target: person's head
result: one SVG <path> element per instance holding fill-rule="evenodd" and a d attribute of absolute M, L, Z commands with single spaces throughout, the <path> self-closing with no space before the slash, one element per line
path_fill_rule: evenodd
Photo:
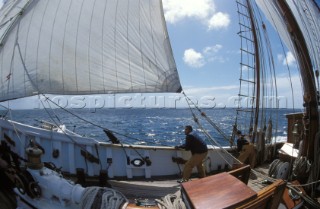
<path fill-rule="evenodd" d="M 188 125 L 186 126 L 185 127 L 185 133 L 186 135 L 190 133 L 191 131 L 192 133 L 193 128 L 192 130 L 192 126 Z"/>
<path fill-rule="evenodd" d="M 239 135 L 240 137 L 242 133 L 239 129 L 237 132 L 238 137 Z"/>

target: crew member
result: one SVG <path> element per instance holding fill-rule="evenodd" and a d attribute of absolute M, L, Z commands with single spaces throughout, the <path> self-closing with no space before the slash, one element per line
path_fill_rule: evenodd
<path fill-rule="evenodd" d="M 254 150 L 254 145 L 247 140 L 244 135 L 242 135 L 241 131 L 238 130 L 237 133 L 238 138 L 237 141 L 237 150 L 239 153 L 238 160 L 242 162 L 243 163 L 247 163 L 245 162 L 249 161 L 250 167 L 253 168 L 254 168 L 256 159 L 255 148 Z"/>
<path fill-rule="evenodd" d="M 203 139 L 197 134 L 193 131 L 192 126 L 188 125 L 189 126 L 185 126 L 185 130 L 184 131 L 186 136 L 185 143 L 182 145 L 174 147 L 177 149 L 181 148 L 186 150 L 190 150 L 192 155 L 191 157 L 186 163 L 184 167 L 182 179 L 177 182 L 181 183 L 189 180 L 193 168 L 197 166 L 198 173 L 200 178 L 202 178 L 206 176 L 205 167 L 204 169 L 203 161 L 207 155 L 208 149 L 207 150 L 207 145 Z"/>

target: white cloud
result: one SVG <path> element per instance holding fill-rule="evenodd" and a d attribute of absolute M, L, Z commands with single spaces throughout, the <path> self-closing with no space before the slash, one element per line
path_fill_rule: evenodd
<path fill-rule="evenodd" d="M 1 9 L 3 5 L 3 1 L 0 1 L 0 9 Z"/>
<path fill-rule="evenodd" d="M 165 13 L 166 20 L 171 23 L 174 23 L 179 21 L 187 17 L 191 18 L 204 19 L 206 18 L 215 11 L 215 6 L 212 0 L 196 0 L 198 1 L 190 0 L 163 0 L 163 5 Z"/>
<path fill-rule="evenodd" d="M 292 53 L 291 52 L 287 52 L 286 57 L 287 61 L 289 66 L 293 66 L 291 65 L 295 64 L 296 60 Z M 285 60 L 283 64 L 286 64 Z"/>
<path fill-rule="evenodd" d="M 206 47 L 203 51 L 203 52 L 206 62 L 214 62 L 216 61 L 222 63 L 226 62 L 226 60 L 227 58 L 223 56 L 219 55 L 217 55 L 219 51 L 223 48 L 223 46 L 219 44 L 216 44 L 216 45 L 208 47 Z"/>
<path fill-rule="evenodd" d="M 189 49 L 185 50 L 183 59 L 186 64 L 192 67 L 198 68 L 202 67 L 205 63 L 203 56 L 201 53 L 197 52 L 193 49 Z"/>
<path fill-rule="evenodd" d="M 218 44 L 214 45 L 216 46 L 212 46 L 206 47 L 203 51 L 204 53 L 209 54 L 213 54 L 218 52 L 222 47 L 222 45 Z"/>
<path fill-rule="evenodd" d="M 208 28 L 209 30 L 214 29 L 219 29 L 228 27 L 230 23 L 230 18 L 228 14 L 220 12 L 219 12 L 215 14 L 210 18 L 210 19 L 208 23 Z"/>
<path fill-rule="evenodd" d="M 283 54 L 278 54 L 277 57 L 279 62 L 283 62 L 284 58 Z"/>
<path fill-rule="evenodd" d="M 286 53 L 286 57 L 283 56 L 285 55 L 279 54 L 277 56 L 279 61 L 282 62 L 283 65 L 287 65 L 288 64 L 289 66 L 293 66 L 296 62 L 296 60 L 293 54 L 290 51 Z"/>
<path fill-rule="evenodd" d="M 202 51 L 203 52 L 198 52 L 194 49 L 189 49 L 185 50 L 183 59 L 186 64 L 191 67 L 198 68 L 199 68 L 205 65 L 206 63 L 211 62 L 217 61 L 222 63 L 225 62 L 225 58 L 222 56 L 217 56 L 217 54 L 223 47 L 223 46 L 219 44 L 215 44 L 217 45 L 205 47 Z"/>
<path fill-rule="evenodd" d="M 214 29 L 218 29 L 227 27 L 230 23 L 230 18 L 228 14 L 220 12 L 216 12 L 216 8 L 213 0 L 196 0 L 198 1 L 192 0 L 163 0 L 163 4 L 166 21 L 170 23 L 176 23 L 185 19 L 186 18 L 193 18 L 201 21 L 201 23 L 205 24 L 209 30 Z"/>

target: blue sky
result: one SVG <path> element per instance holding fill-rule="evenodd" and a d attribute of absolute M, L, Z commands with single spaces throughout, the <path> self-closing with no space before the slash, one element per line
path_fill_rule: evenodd
<path fill-rule="evenodd" d="M 215 103 L 219 106 L 233 106 L 230 103 L 230 98 L 236 96 L 239 90 L 240 60 L 240 55 L 239 51 L 240 43 L 240 39 L 237 34 L 239 30 L 236 1 L 214 0 L 163 0 L 163 4 L 171 43 L 180 77 L 182 86 L 187 95 L 197 98 L 208 96 L 215 98 Z M 287 68 L 284 64 L 284 58 L 287 57 L 288 64 L 293 67 L 291 74 L 293 83 L 299 84 L 294 86 L 294 90 L 296 94 L 301 95 L 300 84 L 300 80 L 296 66 L 295 60 L 291 53 L 286 50 L 284 55 L 277 34 L 270 36 L 272 44 L 274 42 L 273 51 L 277 73 L 277 78 L 279 95 L 289 98 L 288 103 L 283 105 L 291 108 L 291 92 Z M 295 106 L 302 106 L 301 97 L 295 100 Z M 19 106 L 19 102 L 12 102 L 12 106 Z M 271 26 L 267 25 L 268 31 L 274 31 Z M 0 6 L 4 2 L 0 0 Z"/>
<path fill-rule="evenodd" d="M 230 98 L 237 95 L 239 90 L 240 62 L 240 55 L 239 51 L 240 45 L 240 39 L 237 34 L 239 30 L 236 1 L 208 0 L 199 0 L 195 1 L 189 0 L 164 0 L 163 3 L 172 46 L 182 85 L 186 93 L 190 95 L 199 97 L 207 95 L 215 96 L 218 106 L 233 106 L 230 103 Z M 296 68 L 296 63 L 294 58 L 288 50 L 283 55 L 283 49 L 276 34 L 274 34 L 270 37 L 273 44 L 274 42 L 273 51 L 277 72 L 277 76 L 279 95 L 288 98 L 288 103 L 291 103 L 291 93 L 287 67 L 284 58 L 287 57 L 288 64 L 293 68 L 291 80 L 295 83 L 299 84 L 294 86 L 295 93 L 300 92 L 300 87 L 299 77 Z M 301 99 L 297 97 L 295 105 L 301 106 Z M 267 25 L 269 31 L 274 31 L 271 26 Z M 281 104 L 291 107 L 291 104 Z"/>

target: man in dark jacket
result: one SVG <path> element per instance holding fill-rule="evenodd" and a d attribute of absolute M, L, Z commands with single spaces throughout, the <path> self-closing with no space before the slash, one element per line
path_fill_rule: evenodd
<path fill-rule="evenodd" d="M 241 131 L 238 130 L 237 133 L 238 138 L 237 141 L 237 151 L 240 152 L 241 152 L 241 151 L 243 147 L 243 145 L 248 145 L 249 143 L 244 137 L 241 132 Z"/>
<path fill-rule="evenodd" d="M 182 179 L 177 182 L 181 182 L 188 181 L 191 175 L 192 171 L 192 170 L 196 165 L 199 175 L 199 177 L 202 178 L 206 176 L 205 169 L 203 163 L 203 161 L 207 155 L 208 150 L 207 148 L 207 144 L 202 140 L 200 136 L 193 132 L 192 126 L 187 126 L 185 127 L 185 131 L 186 139 L 185 144 L 178 146 L 174 147 L 177 149 L 181 148 L 186 150 L 190 150 L 192 155 L 191 157 L 186 163 L 184 167 Z"/>
<path fill-rule="evenodd" d="M 239 155 L 237 159 L 243 163 L 249 162 L 251 168 L 253 169 L 255 166 L 256 157 L 254 145 L 247 140 L 244 135 L 242 135 L 241 131 L 238 131 L 237 133 L 238 137 L 237 144 L 237 149 L 239 153 Z"/>

